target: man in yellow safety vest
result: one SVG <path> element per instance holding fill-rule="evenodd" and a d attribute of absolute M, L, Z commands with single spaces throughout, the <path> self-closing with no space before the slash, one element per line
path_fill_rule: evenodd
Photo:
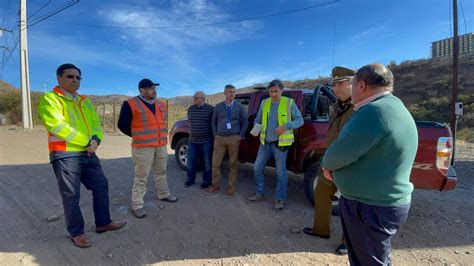
<path fill-rule="evenodd" d="M 48 143 L 50 155 L 50 160 L 54 170 L 61 195 L 67 228 L 73 242 L 77 247 L 86 248 L 91 246 L 90 239 L 84 234 L 84 221 L 79 204 L 81 182 L 87 189 L 92 191 L 95 222 L 97 233 L 121 229 L 127 222 L 121 222 L 115 223 L 110 219 L 108 189 L 108 181 L 102 170 L 99 159 L 95 153 L 103 136 L 99 118 L 93 107 L 91 102 L 87 97 L 77 94 L 81 79 L 81 70 L 73 64 L 62 64 L 56 71 L 58 85 L 53 90 L 40 98 L 38 106 L 39 115 L 48 133 Z"/>
<path fill-rule="evenodd" d="M 275 160 L 275 164 L 277 172 L 277 178 L 276 196 L 274 208 L 278 210 L 283 209 L 287 191 L 288 182 L 288 178 L 286 170 L 286 158 L 290 147 L 294 141 L 294 135 L 293 130 L 303 126 L 303 119 L 298 107 L 292 98 L 282 97 L 284 87 L 281 81 L 277 80 L 272 80 L 268 86 L 269 94 L 270 98 L 263 100 L 254 123 L 261 125 L 260 140 L 261 144 L 258 151 L 257 158 L 254 165 L 254 171 L 256 182 L 256 191 L 254 195 L 248 199 L 255 202 L 264 200 L 265 189 L 264 180 L 264 169 L 266 164 L 272 156 Z"/>

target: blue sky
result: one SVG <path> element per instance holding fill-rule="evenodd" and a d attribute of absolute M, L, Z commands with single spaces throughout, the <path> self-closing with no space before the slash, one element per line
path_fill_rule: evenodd
<path fill-rule="evenodd" d="M 230 83 L 240 87 L 266 82 L 276 78 L 287 80 L 295 80 L 327 75 L 335 64 L 355 68 L 374 62 L 388 63 L 429 57 L 431 42 L 451 36 L 450 8 L 451 2 L 447 0 L 342 0 L 335 3 L 331 0 L 277 0 L 269 1 L 247 0 L 214 0 L 164 1 L 82 0 L 80 2 L 56 15 L 28 28 L 29 65 L 32 90 L 43 91 L 46 84 L 47 90 L 56 85 L 55 70 L 60 64 L 68 62 L 76 64 L 84 72 L 80 93 L 98 95 L 115 94 L 136 95 L 138 81 L 145 77 L 162 84 L 158 90 L 159 97 L 169 97 L 192 94 L 195 90 L 203 90 L 208 94 L 222 91 L 225 84 Z M 4 17 L 2 27 L 16 30 L 12 33 L 3 33 L 1 43 L 7 47 L 18 33 L 16 26 L 19 1 L 4 1 L 0 2 L 0 19 Z M 267 18 L 201 27 L 172 28 L 149 28 L 155 26 L 167 26 L 198 25 L 235 20 L 283 12 L 318 5 L 326 3 L 333 3 L 311 9 Z M 19 53 L 17 49 L 3 68 L 3 79 L 19 88 Z M 461 0 L 468 32 L 473 32 L 474 0 Z M 31 19 L 37 18 L 69 2 L 69 0 L 53 0 Z M 32 14 L 48 1 L 27 1 L 28 16 Z M 460 34 L 466 33 L 463 17 L 460 11 L 459 21 Z M 68 23 L 117 27 L 90 27 Z"/>

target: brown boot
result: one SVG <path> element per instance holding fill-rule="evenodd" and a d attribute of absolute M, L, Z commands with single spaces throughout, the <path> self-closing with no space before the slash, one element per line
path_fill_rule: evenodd
<path fill-rule="evenodd" d="M 219 186 L 211 185 L 211 186 L 207 188 L 204 194 L 209 194 L 207 195 L 213 194 L 219 191 L 220 187 Z"/>
<path fill-rule="evenodd" d="M 226 192 L 225 191 L 225 196 L 226 198 L 230 198 L 234 196 L 235 192 L 235 186 L 229 186 Z"/>
<path fill-rule="evenodd" d="M 91 247 L 91 243 L 89 239 L 85 234 L 82 234 L 75 237 L 72 237 L 71 240 L 76 247 L 83 248 L 87 248 Z"/>
<path fill-rule="evenodd" d="M 126 223 L 125 221 L 123 222 L 113 222 L 107 225 L 100 227 L 96 227 L 96 232 L 99 233 L 103 233 L 108 231 L 117 230 L 118 230 L 124 227 Z"/>

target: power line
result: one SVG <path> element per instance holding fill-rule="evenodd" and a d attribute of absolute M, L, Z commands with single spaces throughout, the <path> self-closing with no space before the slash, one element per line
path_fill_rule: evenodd
<path fill-rule="evenodd" d="M 0 73 L 0 79 L 3 79 L 4 69 L 5 69 L 5 65 L 13 53 L 13 52 L 16 48 L 17 43 L 16 43 L 14 48 L 13 45 L 15 41 L 13 38 L 14 34 L 12 30 L 11 32 L 12 40 L 10 44 L 8 46 L 8 41 L 6 35 L 3 35 L 4 43 L 4 48 L 2 54 L 2 59 Z M 6 1 L 6 6 L 2 6 L 0 7 L 5 9 L 5 12 L 2 17 L 2 24 L 6 29 L 7 27 L 7 20 L 10 14 L 14 13 L 12 12 L 8 12 L 8 10 L 13 10 L 18 11 L 18 9 L 10 8 L 10 0 Z"/>
<path fill-rule="evenodd" d="M 160 28 L 162 29 L 185 28 L 203 27 L 234 23 L 247 21 L 252 20 L 256 20 L 283 15 L 300 12 L 324 6 L 333 4 L 338 3 L 338 0 L 330 2 L 306 7 L 282 12 L 273 13 L 265 15 L 251 17 L 226 21 L 217 22 L 201 24 L 178 25 L 176 26 L 151 26 L 147 27 L 131 26 L 113 26 L 101 25 L 85 24 L 62 21 L 52 19 L 50 20 L 54 21 L 67 24 L 90 27 L 105 28 L 119 28 L 142 29 L 156 29 Z M 28 22 L 27 28 L 28 28 L 37 24 L 76 4 L 80 1 L 78 0 L 74 0 L 69 3 L 62 6 L 51 12 L 33 20 Z M 9 46 L 7 53 L 9 53 L 3 58 L 1 66 L 2 72 L 3 72 L 4 67 L 12 55 L 16 48 L 19 42 L 19 37 L 20 33 L 19 33 Z M 47 5 L 52 1 L 48 1 L 48 2 L 38 9 L 30 18 L 30 19 Z M 24 29 L 20 29 L 21 32 Z M 6 7 L 8 9 L 12 8 Z"/>
<path fill-rule="evenodd" d="M 6 49 L 8 50 L 7 53 L 8 53 L 6 57 L 2 59 L 2 69 L 11 56 L 15 50 L 19 42 L 20 33 L 19 32 L 15 38 L 11 43 Z"/>
<path fill-rule="evenodd" d="M 49 13 L 42 16 L 32 21 L 30 25 L 29 23 L 26 28 L 28 28 L 43 21 L 72 6 L 78 3 L 80 1 L 78 0 L 74 0 L 54 10 Z M 6 64 L 16 49 L 19 43 L 19 38 L 21 33 L 25 28 L 21 29 L 20 29 L 18 34 L 16 37 L 6 49 L 8 50 L 7 55 L 3 57 L 1 65 L 1 76 L 3 76 L 3 71 Z M 37 13 L 52 1 L 49 1 L 37 10 L 31 17 Z"/>
<path fill-rule="evenodd" d="M 8 61 L 13 54 L 17 47 L 19 43 L 19 38 L 20 34 L 18 32 L 18 34 L 14 40 L 12 42 L 10 46 L 6 48 L 6 51 L 7 55 L 2 58 L 1 68 L 0 75 L 0 79 L 3 79 L 3 75 L 5 67 Z"/>
<path fill-rule="evenodd" d="M 80 2 L 78 1 L 80 0 L 74 0 L 69 3 L 68 3 L 49 13 L 32 21 L 31 20 L 26 28 L 31 27 L 51 17 L 68 8 Z"/>
<path fill-rule="evenodd" d="M 13 37 L 13 38 L 9 45 L 6 45 L 5 52 L 3 55 L 2 61 L 1 64 L 1 76 L 3 79 L 3 73 L 5 66 L 15 51 L 19 43 L 20 36 L 20 32 L 19 30 L 15 37 Z M 12 32 L 12 37 L 14 34 L 14 32 Z M 5 41 L 5 45 L 7 42 L 8 41 Z"/>
<path fill-rule="evenodd" d="M 2 22 L 3 20 L 2 26 L 3 24 L 6 28 L 6 19 L 8 14 L 8 10 L 10 5 L 10 0 L 7 1 L 7 6 L 3 7 L 5 9 L 5 13 L 4 11 Z"/>
<path fill-rule="evenodd" d="M 31 19 L 39 12 L 53 1 L 49 0 L 47 1 L 49 2 L 47 2 L 43 5 L 31 15 L 30 16 L 29 18 L 28 16 L 28 21 Z"/>
<path fill-rule="evenodd" d="M 10 8 L 9 6 L 9 2 L 11 1 L 9 1 L 7 6 L 0 6 L 0 8 L 11 9 L 9 10 L 19 11 L 19 9 L 14 8 Z"/>
<path fill-rule="evenodd" d="M 11 14 L 8 11 L 8 10 L 10 6 L 10 0 L 8 0 L 6 4 L 8 5 L 2 8 L 6 9 L 5 10 L 2 17 L 2 25 L 4 29 L 8 29 L 7 25 L 6 21 L 7 22 L 8 15 Z M 7 37 L 4 37 L 4 44 L 6 47 L 7 41 Z M 4 36 L 2 33 L 2 37 Z"/>
<path fill-rule="evenodd" d="M 104 28 L 129 29 L 166 29 L 189 28 L 204 27 L 211 26 L 227 24 L 235 23 L 253 20 L 258 20 L 266 18 L 295 13 L 317 8 L 328 5 L 334 4 L 339 2 L 339 0 L 330 2 L 297 9 L 282 12 L 274 13 L 269 14 L 232 20 L 200 24 L 177 25 L 167 26 L 117 26 L 103 25 L 91 24 L 77 23 L 51 19 L 51 21 L 67 24 L 87 27 Z"/>

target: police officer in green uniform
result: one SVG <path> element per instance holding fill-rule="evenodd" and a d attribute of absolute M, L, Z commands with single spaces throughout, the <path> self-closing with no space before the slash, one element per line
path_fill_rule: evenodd
<path fill-rule="evenodd" d="M 337 66 L 332 69 L 332 80 L 333 90 L 338 100 L 331 109 L 327 142 L 328 147 L 336 140 L 343 127 L 353 112 L 353 105 L 351 101 L 351 78 L 355 75 L 355 71 L 344 67 Z M 330 224 L 332 205 L 332 200 L 338 189 L 333 182 L 328 180 L 322 175 L 322 171 L 319 171 L 319 175 L 318 182 L 315 189 L 314 196 L 315 207 L 314 218 L 314 223 L 312 228 L 303 228 L 304 233 L 313 236 L 317 236 L 326 239 L 330 239 Z M 347 254 L 347 246 L 343 235 L 342 242 L 336 249 L 336 253 L 340 255 Z"/>

